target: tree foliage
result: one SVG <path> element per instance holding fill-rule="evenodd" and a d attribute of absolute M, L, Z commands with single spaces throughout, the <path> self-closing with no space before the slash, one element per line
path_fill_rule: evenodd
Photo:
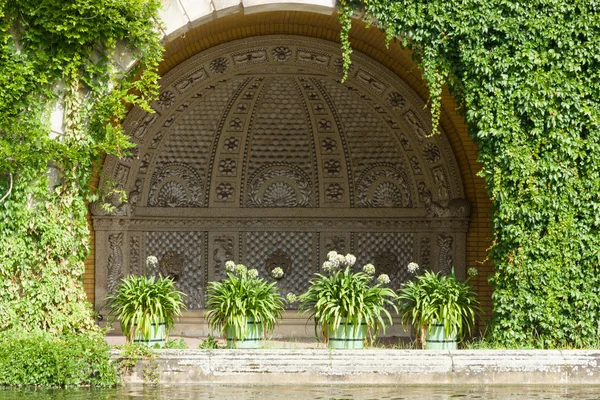
<path fill-rule="evenodd" d="M 156 22 L 161 1 L 157 0 L 0 0 L 0 149 L 0 198 L 6 193 L 12 175 L 15 184 L 10 194 L 0 205 L 0 330 L 16 326 L 31 330 L 39 328 L 56 333 L 67 331 L 85 331 L 93 328 L 93 318 L 82 287 L 83 262 L 89 251 L 89 232 L 86 220 L 87 211 L 86 200 L 94 200 L 93 188 L 88 187 L 94 163 L 103 154 L 123 155 L 130 146 L 119 124 L 131 104 L 148 109 L 147 101 L 157 93 L 157 70 L 162 54 Z M 139 61 L 129 73 L 120 73 L 114 60 L 120 56 L 120 48 L 125 47 Z M 58 104 L 65 108 L 63 135 L 58 135 L 50 130 L 50 113 Z M 57 171 L 59 178 L 49 181 L 47 171 Z"/>
<path fill-rule="evenodd" d="M 494 288 L 493 301 L 494 313 L 490 334 L 492 339 L 510 346 L 516 344 L 543 347 L 568 346 L 581 347 L 596 341 L 600 330 L 599 274 L 600 214 L 600 2 L 593 0 L 360 0 L 351 6 L 365 12 L 366 18 L 385 31 L 388 40 L 397 40 L 414 51 L 430 91 L 434 125 L 439 120 L 441 86 L 447 84 L 464 112 L 472 137 L 478 146 L 483 176 L 493 203 L 493 223 L 494 239 L 491 256 L 497 270 L 490 280 Z M 348 44 L 347 35 L 341 42 Z"/>

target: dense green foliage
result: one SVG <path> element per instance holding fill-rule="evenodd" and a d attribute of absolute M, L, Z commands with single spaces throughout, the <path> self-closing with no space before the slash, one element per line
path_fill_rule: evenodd
<path fill-rule="evenodd" d="M 209 326 L 213 329 L 222 331 L 224 338 L 228 326 L 233 328 L 234 339 L 243 341 L 246 336 L 246 330 L 248 323 L 248 317 L 252 317 L 255 322 L 262 323 L 265 332 L 272 331 L 283 315 L 284 307 L 284 301 L 279 293 L 275 282 L 270 283 L 259 277 L 256 270 L 246 271 L 245 266 L 239 264 L 235 272 L 228 272 L 226 278 L 221 281 L 209 282 L 207 294 L 208 295 L 206 316 Z"/>
<path fill-rule="evenodd" d="M 145 341 L 149 341 L 153 331 L 157 331 L 159 323 L 164 323 L 167 337 L 169 332 L 175 325 L 175 318 L 181 314 L 181 310 L 185 307 L 183 300 L 184 293 L 177 290 L 174 282 L 171 278 L 138 276 L 129 276 L 121 280 L 114 294 L 107 297 L 109 311 L 108 315 L 118 319 L 121 325 L 121 329 L 129 342 L 141 336 Z"/>
<path fill-rule="evenodd" d="M 21 386 L 31 385 L 51 387 L 63 387 L 88 385 L 95 386 L 114 386 L 118 380 L 117 371 L 109 356 L 109 347 L 101 334 L 97 333 L 88 335 L 70 334 L 55 336 L 47 332 L 36 330 L 29 332 L 19 329 L 0 332 L 0 385 Z"/>
<path fill-rule="evenodd" d="M 348 254 L 354 261 L 346 262 L 344 256 L 330 253 L 329 261 L 324 262 L 325 274 L 315 273 L 307 291 L 298 297 L 300 303 L 299 312 L 309 312 L 315 323 L 315 334 L 318 338 L 319 326 L 322 330 L 324 342 L 328 340 L 329 328 L 336 330 L 343 322 L 356 328 L 365 322 L 371 341 L 375 339 L 380 329 L 385 331 L 386 323 L 392 324 L 392 318 L 388 309 L 396 309 L 394 302 L 396 295 L 392 289 L 375 282 L 373 265 L 370 273 L 352 271 L 352 266 L 355 260 L 354 256 Z"/>
<path fill-rule="evenodd" d="M 415 329 L 422 328 L 421 344 L 425 345 L 424 334 L 428 326 L 433 323 L 443 323 L 446 336 L 450 337 L 455 331 L 460 341 L 466 333 L 470 334 L 475 322 L 476 315 L 481 311 L 476 294 L 469 284 L 470 277 L 464 282 L 457 280 L 454 272 L 448 275 L 443 275 L 429 271 L 425 272 L 406 283 L 398 293 L 400 317 L 408 328 L 411 324 Z"/>
<path fill-rule="evenodd" d="M 93 320 L 81 283 L 83 264 L 89 250 L 89 232 L 86 220 L 86 200 L 94 200 L 94 188 L 88 188 L 94 163 L 104 154 L 122 154 L 130 146 L 119 124 L 131 103 L 147 109 L 147 102 L 157 91 L 157 68 L 162 52 L 155 23 L 161 1 L 154 0 L 0 0 L 0 199 L 6 196 L 0 206 L 0 331 L 17 325 L 29 330 L 40 328 L 56 334 L 68 331 L 84 332 L 93 329 Z M 117 46 L 123 44 L 140 61 L 128 74 L 121 74 L 113 61 Z M 49 117 L 55 102 L 64 105 L 64 135 L 51 134 Z M 60 176 L 50 189 L 46 174 L 50 166 Z M 15 185 L 7 197 L 12 176 Z"/>
<path fill-rule="evenodd" d="M 415 51 L 431 96 L 431 107 L 435 126 L 439 116 L 442 85 L 448 84 L 465 115 L 472 136 L 478 146 L 482 170 L 493 204 L 493 244 L 490 257 L 496 266 L 496 274 L 492 277 L 494 314 L 490 334 L 492 339 L 508 345 L 515 343 L 539 346 L 585 346 L 594 341 L 600 332 L 600 274 L 598 270 L 600 237 L 600 2 L 593 0 L 362 0 L 352 4 L 386 32 L 389 39 L 396 38 Z"/>

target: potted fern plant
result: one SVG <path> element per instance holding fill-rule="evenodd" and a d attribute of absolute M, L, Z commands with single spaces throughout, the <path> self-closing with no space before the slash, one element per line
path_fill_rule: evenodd
<path fill-rule="evenodd" d="M 174 326 L 176 317 L 180 316 L 182 311 L 185 307 L 183 300 L 184 293 L 177 290 L 174 282 L 171 278 L 138 276 L 130 276 L 122 279 L 114 294 L 107 296 L 107 303 L 109 310 L 108 315 L 112 317 L 111 323 L 118 318 L 122 331 L 128 342 L 140 343 L 156 347 L 164 347 L 169 332 Z"/>
<path fill-rule="evenodd" d="M 210 282 L 208 286 L 208 296 L 206 317 L 211 328 L 220 331 L 227 340 L 227 348 L 261 348 L 264 340 L 266 333 L 271 332 L 284 313 L 284 300 L 278 292 L 275 283 L 270 283 L 259 277 L 256 269 L 249 269 L 243 264 L 236 264 L 232 261 L 227 261 L 225 266 L 226 270 L 226 278 L 219 282 Z M 272 272 L 272 276 L 284 274 L 281 268 L 275 268 Z"/>
<path fill-rule="evenodd" d="M 476 315 L 481 311 L 476 295 L 469 284 L 471 278 L 477 274 L 476 268 L 470 268 L 467 280 L 462 282 L 455 277 L 454 270 L 448 275 L 426 271 L 421 275 L 416 275 L 415 279 L 404 284 L 398 295 L 400 317 L 407 325 L 412 324 L 416 331 L 420 331 L 419 339 L 423 348 L 428 349 L 457 349 L 457 343 L 468 333 L 470 334 L 474 324 Z M 419 268 L 416 263 L 410 263 L 408 267 L 409 271 L 415 274 Z"/>
<path fill-rule="evenodd" d="M 351 254 L 342 255 L 334 251 L 328 253 L 328 260 L 323 263 L 322 267 L 324 274 L 316 273 L 311 281 L 308 291 L 298 297 L 300 303 L 299 311 L 306 312 L 311 312 L 310 317 L 314 319 L 315 334 L 319 340 L 321 336 L 330 348 L 343 349 L 356 349 L 363 348 L 365 342 L 373 342 L 381 328 L 385 331 L 386 323 L 392 324 L 392 318 L 388 309 L 396 309 L 394 302 L 396 296 L 393 290 L 384 286 L 391 281 L 385 273 L 374 279 L 375 267 L 371 264 L 366 264 L 360 272 L 353 272 L 352 267 L 356 261 L 356 257 Z"/>

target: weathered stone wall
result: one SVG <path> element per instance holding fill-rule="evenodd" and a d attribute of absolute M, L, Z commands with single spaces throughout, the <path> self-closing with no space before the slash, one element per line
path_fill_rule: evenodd
<path fill-rule="evenodd" d="M 283 385 L 356 384 L 367 385 L 378 384 L 409 385 L 476 385 L 569 385 L 586 384 L 597 385 L 600 374 L 600 354 L 596 351 L 499 351 L 487 350 L 467 351 L 375 350 L 353 351 L 304 350 L 223 350 L 161 350 L 155 359 L 140 361 L 132 372 L 124 376 L 124 384 L 141 384 L 148 379 L 147 371 L 151 370 L 157 373 L 154 377 L 161 384 L 250 384 Z M 119 358 L 115 352 L 113 358 Z"/>

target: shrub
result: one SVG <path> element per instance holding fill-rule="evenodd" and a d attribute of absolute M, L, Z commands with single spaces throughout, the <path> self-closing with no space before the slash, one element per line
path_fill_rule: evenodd
<path fill-rule="evenodd" d="M 0 385 L 19 386 L 71 387 L 78 386 L 92 386 L 101 387 L 114 386 L 117 382 L 118 378 L 115 366 L 110 360 L 109 351 L 109 346 L 100 332 L 93 332 L 85 334 L 75 334 L 71 333 L 55 336 L 43 331 L 27 332 L 18 328 L 0 333 Z"/>

